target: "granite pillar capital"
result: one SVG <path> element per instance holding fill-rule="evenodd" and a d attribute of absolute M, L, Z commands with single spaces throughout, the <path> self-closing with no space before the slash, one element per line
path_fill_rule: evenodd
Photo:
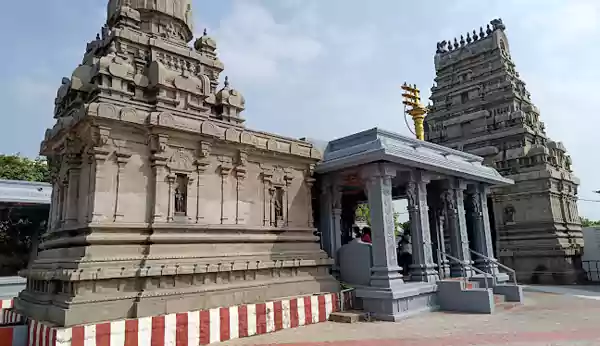
<path fill-rule="evenodd" d="M 397 171 L 395 167 L 391 164 L 385 163 L 374 163 L 363 167 L 360 173 L 361 178 L 365 181 L 370 181 L 379 178 L 391 178 L 396 176 Z"/>

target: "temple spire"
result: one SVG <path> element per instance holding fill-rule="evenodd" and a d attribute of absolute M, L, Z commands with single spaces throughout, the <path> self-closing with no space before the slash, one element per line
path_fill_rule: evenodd
<path fill-rule="evenodd" d="M 107 10 L 107 25 L 112 26 L 117 25 L 122 16 L 139 18 L 141 30 L 148 33 L 179 40 L 190 42 L 193 37 L 193 21 L 191 0 L 156 0 L 152 1 L 140 0 L 109 0 Z"/>

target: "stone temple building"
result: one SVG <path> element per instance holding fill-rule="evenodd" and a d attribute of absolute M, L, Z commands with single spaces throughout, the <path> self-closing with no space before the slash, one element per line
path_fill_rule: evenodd
<path fill-rule="evenodd" d="M 224 68 L 216 53 L 216 43 L 206 33 L 191 45 L 193 29 L 190 0 L 109 0 L 107 23 L 95 39 L 88 43 L 82 62 L 59 88 L 55 103 L 56 125 L 48 130 L 40 152 L 49 158 L 52 169 L 53 189 L 48 231 L 33 264 L 21 274 L 27 277 L 27 287 L 15 301 L 16 308 L 26 316 L 60 327 L 124 318 L 132 318 L 265 301 L 273 298 L 339 291 L 339 284 L 328 271 L 333 261 L 320 248 L 313 223 L 311 201 L 312 171 L 321 156 L 310 143 L 247 129 L 241 116 L 245 101 L 240 92 L 231 87 L 228 80 L 219 88 L 219 77 Z"/>
<path fill-rule="evenodd" d="M 435 58 L 436 79 L 432 90 L 430 112 L 426 119 L 426 140 L 484 157 L 484 163 L 495 168 L 506 177 L 514 180 L 515 184 L 493 189 L 488 202 L 494 233 L 496 254 L 503 263 L 516 269 L 520 280 L 535 281 L 573 282 L 581 271 L 579 262 L 583 241 L 577 207 L 577 188 L 579 183 L 571 169 L 571 159 L 562 143 L 548 138 L 539 111 L 532 102 L 529 93 L 515 68 L 503 22 L 497 18 L 487 26 L 454 40 L 438 42 Z"/>

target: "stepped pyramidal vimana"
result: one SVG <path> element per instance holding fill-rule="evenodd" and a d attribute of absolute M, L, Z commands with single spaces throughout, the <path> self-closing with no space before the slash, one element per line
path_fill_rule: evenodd
<path fill-rule="evenodd" d="M 307 142 L 246 129 L 242 115 L 246 101 L 225 77 L 221 87 L 218 80 L 225 67 L 216 55 L 217 43 L 206 33 L 193 42 L 191 0 L 109 0 L 106 23 L 95 39 L 88 43 L 81 64 L 60 85 L 55 103 L 56 125 L 47 131 L 40 152 L 49 159 L 52 170 L 53 189 L 48 231 L 33 264 L 23 273 L 27 278 L 27 286 L 15 302 L 18 309 L 31 318 L 62 326 L 125 318 L 133 318 L 255 302 L 264 302 L 274 298 L 339 291 L 339 284 L 329 272 L 332 261 L 320 247 L 313 223 L 311 200 L 312 170 L 322 155 Z"/>
<path fill-rule="evenodd" d="M 505 26 L 499 18 L 488 25 L 449 41 L 438 42 L 435 57 L 436 76 L 431 96 L 432 105 L 426 118 L 426 140 L 483 157 L 484 163 L 498 170 L 502 175 L 515 181 L 515 184 L 494 188 L 488 200 L 495 239 L 496 252 L 503 263 L 516 269 L 520 280 L 533 281 L 573 282 L 580 271 L 580 259 L 583 243 L 580 220 L 577 207 L 577 189 L 579 182 L 572 172 L 571 159 L 562 143 L 551 139 L 546 135 L 544 123 L 540 119 L 540 112 L 532 102 L 529 93 L 512 60 Z"/>

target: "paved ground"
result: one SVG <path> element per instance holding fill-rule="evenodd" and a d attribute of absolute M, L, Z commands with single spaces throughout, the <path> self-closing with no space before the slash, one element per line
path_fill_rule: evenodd
<path fill-rule="evenodd" d="M 598 298 L 599 289 L 556 289 L 540 286 L 527 291 L 525 305 L 504 311 L 498 311 L 493 315 L 475 315 L 444 313 L 440 312 L 425 314 L 397 323 L 378 322 L 349 324 L 325 323 L 277 332 L 272 334 L 231 341 L 219 344 L 225 346 L 258 345 L 317 346 L 453 346 L 476 345 L 496 346 L 500 345 L 523 346 L 539 346 L 544 345 L 567 346 L 600 345 L 600 302 Z M 555 291 L 551 293 L 539 293 L 540 287 Z"/>

